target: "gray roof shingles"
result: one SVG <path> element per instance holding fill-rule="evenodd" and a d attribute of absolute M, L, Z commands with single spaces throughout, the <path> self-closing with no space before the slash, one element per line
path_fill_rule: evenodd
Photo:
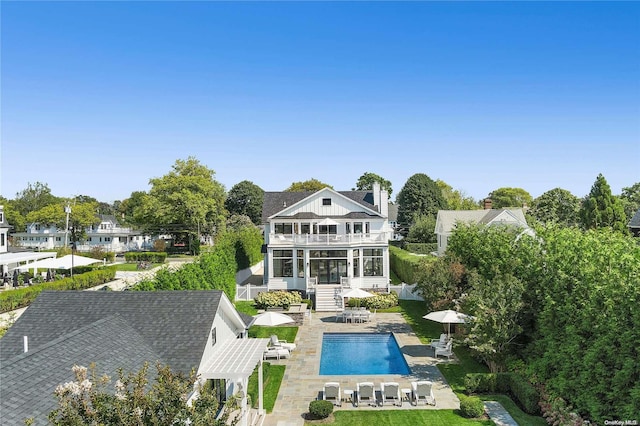
<path fill-rule="evenodd" d="M 638 210 L 629 222 L 628 225 L 629 228 L 635 228 L 633 229 L 640 228 L 640 209 L 638 209 Z"/>

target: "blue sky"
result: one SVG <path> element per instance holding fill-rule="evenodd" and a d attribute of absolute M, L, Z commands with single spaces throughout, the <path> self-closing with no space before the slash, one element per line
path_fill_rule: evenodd
<path fill-rule="evenodd" d="M 11 199 L 30 182 L 46 182 L 56 196 L 90 195 L 104 202 L 127 198 L 132 191 L 149 190 L 148 180 L 168 173 L 176 160 L 194 156 L 211 169 L 227 189 L 246 179 L 269 191 L 283 190 L 293 182 L 316 178 L 344 191 L 352 188 L 363 172 L 374 172 L 393 182 L 394 198 L 411 174 L 424 173 L 478 199 L 501 187 L 522 187 L 535 197 L 558 186 L 580 197 L 588 193 L 599 172 L 605 176 L 615 194 L 640 180 L 640 4 L 635 2 L 195 2 L 3 2 L 1 6 L 1 121 L 0 194 Z"/>

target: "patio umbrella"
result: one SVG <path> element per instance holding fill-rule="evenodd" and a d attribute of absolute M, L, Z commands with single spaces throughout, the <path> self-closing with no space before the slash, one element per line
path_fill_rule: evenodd
<path fill-rule="evenodd" d="M 356 298 L 358 299 L 357 303 L 359 308 L 359 303 L 360 303 L 359 299 L 361 298 L 372 297 L 376 295 L 374 294 L 366 291 L 359 288 L 353 288 L 343 291 L 340 295 L 344 298 Z"/>
<path fill-rule="evenodd" d="M 44 259 L 25 265 L 18 267 L 25 270 L 36 268 L 68 269 L 71 269 L 72 267 L 85 266 L 90 264 L 102 262 L 102 260 L 76 255 L 68 255 L 58 258 L 50 258 Z"/>
<path fill-rule="evenodd" d="M 445 310 L 441 311 L 437 311 L 431 312 L 424 316 L 423 318 L 448 325 L 448 334 L 450 337 L 450 324 L 465 323 L 467 319 L 471 319 L 472 317 L 463 313 L 458 312 L 453 310 Z"/>
<path fill-rule="evenodd" d="M 283 324 L 295 322 L 294 319 L 287 315 L 281 313 L 270 311 L 265 312 L 255 316 L 254 317 L 253 325 L 270 326 L 275 326 Z"/>

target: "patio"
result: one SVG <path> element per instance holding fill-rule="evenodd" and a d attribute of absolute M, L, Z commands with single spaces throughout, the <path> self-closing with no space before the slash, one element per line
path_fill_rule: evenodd
<path fill-rule="evenodd" d="M 437 368 L 435 363 L 450 362 L 446 360 L 433 358 L 433 349 L 421 343 L 399 313 L 377 313 L 373 321 L 366 323 L 349 323 L 335 322 L 335 313 L 315 313 L 299 329 L 296 341 L 297 349 L 293 351 L 290 359 L 269 361 L 275 364 L 286 364 L 286 370 L 273 412 L 266 416 L 264 426 L 304 425 L 303 413 L 308 412 L 309 403 L 320 396 L 325 382 L 339 382 L 343 393 L 345 389 L 354 390 L 357 382 L 373 381 L 378 391 L 380 382 L 394 381 L 399 383 L 401 388 L 410 388 L 410 381 L 429 380 L 434 383 L 433 391 L 437 402 L 436 406 L 421 404 L 417 407 L 404 400 L 402 407 L 389 405 L 374 407 L 356 407 L 350 402 L 343 402 L 342 407 L 335 407 L 335 411 L 344 410 L 408 410 L 459 409 L 459 401 Z M 393 332 L 404 355 L 412 371 L 411 375 L 322 376 L 318 375 L 323 332 Z"/>

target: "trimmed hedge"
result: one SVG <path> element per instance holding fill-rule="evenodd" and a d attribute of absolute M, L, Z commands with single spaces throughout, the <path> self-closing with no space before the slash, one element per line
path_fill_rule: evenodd
<path fill-rule="evenodd" d="M 416 282 L 416 276 L 421 258 L 413 255 L 406 251 L 393 246 L 389 246 L 390 262 L 391 269 L 402 281 L 408 284 L 412 284 Z"/>
<path fill-rule="evenodd" d="M 484 414 L 484 403 L 480 398 L 471 396 L 469 397 L 462 395 L 460 397 L 460 411 L 462 416 L 466 418 L 478 418 Z"/>
<path fill-rule="evenodd" d="M 156 263 L 165 263 L 167 256 L 167 252 L 127 252 L 124 256 L 126 262 L 134 263 L 143 261 L 147 262 Z"/>
<path fill-rule="evenodd" d="M 540 409 L 539 407 L 540 397 L 538 390 L 522 375 L 515 373 L 470 373 L 465 375 L 465 385 L 467 393 L 507 393 L 513 396 L 517 403 L 526 413 L 534 415 L 540 415 Z"/>
<path fill-rule="evenodd" d="M 412 253 L 423 254 L 430 254 L 433 252 L 437 251 L 437 243 L 415 243 L 407 242 L 403 248 L 407 251 Z"/>
<path fill-rule="evenodd" d="M 5 312 L 28 306 L 38 295 L 41 291 L 48 290 L 80 290 L 89 288 L 115 280 L 116 268 L 109 267 L 77 275 L 52 282 L 38 284 L 13 290 L 3 291 L 0 295 L 0 312 Z"/>

